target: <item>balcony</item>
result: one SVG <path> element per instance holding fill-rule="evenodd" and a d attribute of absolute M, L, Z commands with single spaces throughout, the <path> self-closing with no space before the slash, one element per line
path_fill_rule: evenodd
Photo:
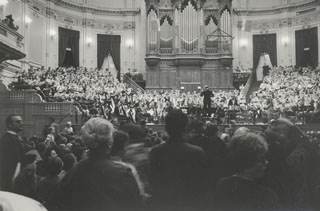
<path fill-rule="evenodd" d="M 14 28 L 9 27 L 8 24 L 4 23 L 5 22 L 0 22 L 0 63 L 1 63 L 6 60 L 17 60 L 25 57 L 26 56 L 23 52 L 22 44 L 23 36 L 17 32 Z"/>

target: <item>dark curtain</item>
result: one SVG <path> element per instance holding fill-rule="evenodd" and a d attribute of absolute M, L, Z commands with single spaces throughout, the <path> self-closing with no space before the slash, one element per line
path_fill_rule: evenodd
<path fill-rule="evenodd" d="M 296 54 L 296 65 L 299 66 L 312 66 L 314 69 L 318 64 L 318 36 L 317 27 L 301 30 L 297 30 L 295 33 Z"/>
<path fill-rule="evenodd" d="M 276 34 L 265 34 L 261 35 L 253 35 L 253 68 L 256 69 L 259 62 L 260 57 L 261 53 L 268 53 L 270 57 L 271 62 L 273 66 L 277 66 L 277 49 Z"/>
<path fill-rule="evenodd" d="M 101 68 L 102 65 L 105 57 L 109 54 L 112 56 L 114 62 L 115 68 L 116 68 L 118 72 L 117 74 L 117 78 L 120 79 L 120 62 L 121 64 L 120 55 L 120 50 L 121 36 L 119 35 L 106 35 L 98 34 L 97 37 L 97 45 L 98 43 L 97 52 L 97 60 L 98 68 Z"/>
<path fill-rule="evenodd" d="M 74 65 L 75 63 L 73 57 L 73 55 L 71 51 L 66 51 L 65 55 L 65 59 L 63 63 L 63 66 L 67 67 L 76 66 Z"/>
<path fill-rule="evenodd" d="M 79 67 L 79 44 L 80 32 L 78 31 L 67 29 L 59 27 L 59 66 L 63 66 L 66 64 L 64 64 L 66 53 L 66 48 L 70 48 L 73 58 L 74 64 L 73 66 Z"/>

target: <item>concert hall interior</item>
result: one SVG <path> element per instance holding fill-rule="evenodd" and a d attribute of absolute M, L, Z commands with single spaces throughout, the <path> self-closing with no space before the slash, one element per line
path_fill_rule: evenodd
<path fill-rule="evenodd" d="M 94 210 L 191 211 L 230 210 L 320 210 L 320 88 L 320 0 L 28 0 L 0 0 L 0 207 L 9 211 L 21 210 L 88 211 Z"/>

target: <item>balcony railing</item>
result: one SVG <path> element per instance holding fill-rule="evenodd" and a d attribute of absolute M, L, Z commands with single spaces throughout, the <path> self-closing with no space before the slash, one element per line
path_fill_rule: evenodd
<path fill-rule="evenodd" d="M 0 41 L 16 49 L 21 50 L 22 50 L 22 44 L 23 36 L 20 34 L 15 30 L 11 28 L 6 24 L 0 21 Z"/>

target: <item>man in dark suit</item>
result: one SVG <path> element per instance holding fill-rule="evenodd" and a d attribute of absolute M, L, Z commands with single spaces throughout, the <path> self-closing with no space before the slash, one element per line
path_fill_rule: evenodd
<path fill-rule="evenodd" d="M 229 110 L 229 120 L 233 120 L 236 119 L 236 112 L 238 108 L 238 106 L 239 106 L 237 101 L 236 96 L 231 96 L 233 97 L 229 100 L 228 104 Z"/>
<path fill-rule="evenodd" d="M 214 96 L 211 90 L 210 91 L 208 85 L 206 85 L 204 90 L 201 92 L 200 96 L 203 96 L 203 112 L 205 116 L 209 115 L 210 117 L 211 111 L 211 97 L 213 97 Z"/>
<path fill-rule="evenodd" d="M 186 141 L 183 137 L 188 124 L 188 117 L 180 110 L 174 110 L 169 112 L 165 119 L 165 128 L 170 137 L 168 141 L 152 148 L 150 156 L 150 164 L 151 176 L 150 180 L 153 188 L 152 198 L 153 210 L 201 210 L 206 203 L 203 200 L 206 193 L 206 188 L 205 156 L 204 151 L 199 147 L 186 143 Z"/>
<path fill-rule="evenodd" d="M 22 140 L 19 134 L 23 129 L 23 123 L 22 118 L 16 114 L 12 114 L 7 117 L 6 122 L 7 130 L 5 134 L 1 137 L 0 146 L 0 189 L 3 191 L 12 191 L 12 183 L 14 178 L 18 173 L 20 171 L 23 154 L 22 145 L 21 140 Z"/>

